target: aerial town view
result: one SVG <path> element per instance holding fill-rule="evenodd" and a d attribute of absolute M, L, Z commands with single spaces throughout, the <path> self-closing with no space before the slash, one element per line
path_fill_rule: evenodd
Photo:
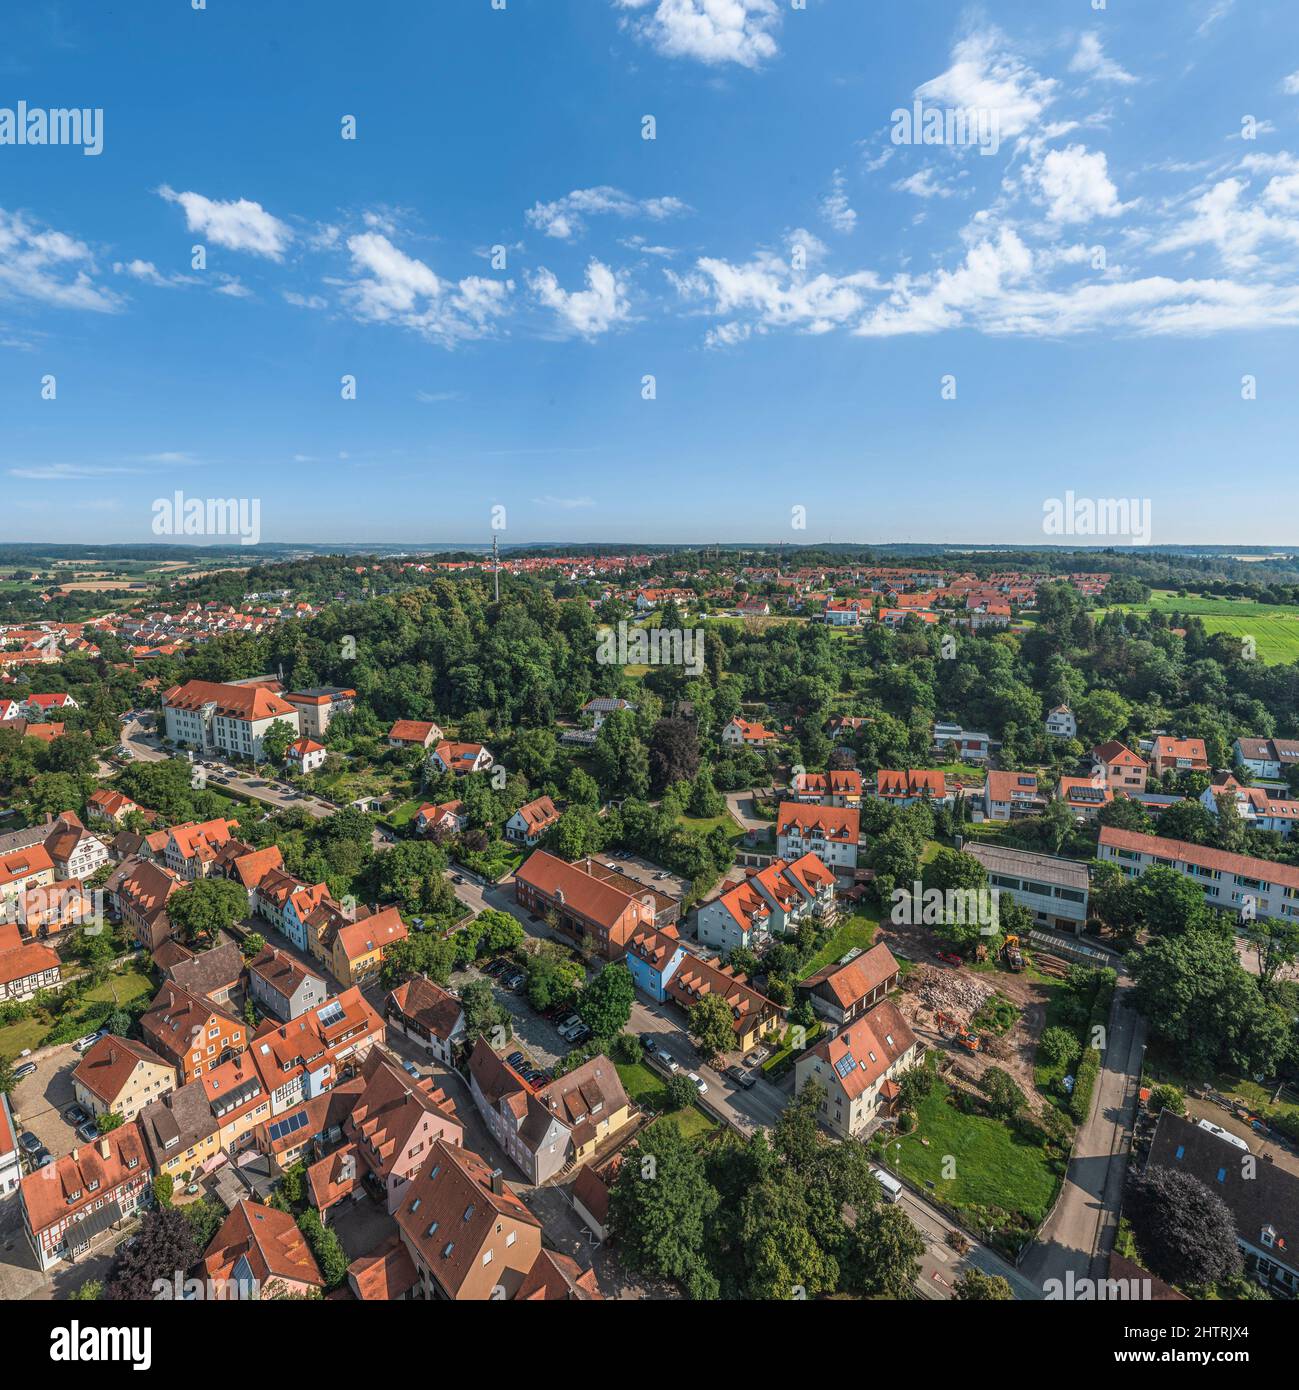
<path fill-rule="evenodd" d="M 1290 0 L 1062 0 L 884 7 L 847 0 L 168 1 L 112 7 L 28 0 L 6 13 L 0 111 L 0 1282 L 15 1358 L 192 1373 L 196 1348 L 296 1302 L 294 1352 L 317 1367 L 375 1372 L 364 1316 L 401 1338 L 420 1311 L 343 1304 L 581 1302 L 889 1304 L 890 1342 L 925 1353 L 936 1328 L 1001 1346 L 1032 1328 L 1081 1366 L 1253 1364 L 1281 1351 L 1299 1287 L 1299 285 L 1299 16 Z"/>

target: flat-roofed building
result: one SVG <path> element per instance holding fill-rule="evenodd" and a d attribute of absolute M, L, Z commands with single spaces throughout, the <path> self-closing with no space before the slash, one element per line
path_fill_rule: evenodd
<path fill-rule="evenodd" d="M 1030 911 L 1039 925 L 1077 933 L 1086 923 L 1089 892 L 1089 876 L 1086 863 L 990 844 L 965 843 L 963 851 L 981 863 L 988 872 L 990 886 Z"/>

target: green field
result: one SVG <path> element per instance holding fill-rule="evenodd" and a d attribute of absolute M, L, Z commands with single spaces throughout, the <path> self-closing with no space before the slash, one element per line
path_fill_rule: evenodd
<path fill-rule="evenodd" d="M 861 912 L 857 912 L 846 920 L 840 922 L 833 935 L 826 943 L 802 968 L 802 978 L 806 978 L 825 966 L 837 960 L 855 948 L 865 950 L 873 944 L 879 925 L 879 919 Z"/>
<path fill-rule="evenodd" d="M 1248 638 L 1253 638 L 1258 659 L 1267 664 L 1289 664 L 1299 659 L 1299 607 L 1260 604 L 1254 601 L 1193 595 L 1181 598 L 1172 590 L 1154 590 L 1148 604 L 1114 604 L 1115 609 L 1146 614 L 1153 611 L 1199 617 L 1209 633 L 1226 633 L 1244 642 Z"/>

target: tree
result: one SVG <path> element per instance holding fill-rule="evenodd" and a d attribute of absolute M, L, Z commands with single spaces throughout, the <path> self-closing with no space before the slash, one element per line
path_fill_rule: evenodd
<path fill-rule="evenodd" d="M 1148 1098 L 1147 1107 L 1151 1114 L 1157 1115 L 1166 1110 L 1176 1115 L 1183 1115 L 1186 1109 L 1184 1096 L 1178 1088 L 1168 1083 L 1163 1083 L 1153 1087 Z"/>
<path fill-rule="evenodd" d="M 691 1007 L 688 1016 L 688 1032 L 701 1057 L 709 1059 L 722 1055 L 735 1047 L 734 1021 L 730 1007 L 720 995 L 709 993 Z"/>
<path fill-rule="evenodd" d="M 718 1192 L 708 1183 L 702 1158 L 672 1122 L 662 1120 L 642 1132 L 625 1152 L 610 1194 L 609 1223 L 619 1243 L 620 1256 L 630 1269 L 652 1276 L 676 1280 L 693 1299 L 716 1298 L 717 1280 L 703 1257 L 707 1222 L 718 1206 Z"/>
<path fill-rule="evenodd" d="M 577 1005 L 577 1012 L 597 1038 L 611 1038 L 622 1031 L 628 1023 L 635 998 L 635 987 L 630 971 L 625 964 L 618 962 L 605 966 L 594 980 L 583 990 Z"/>
<path fill-rule="evenodd" d="M 1014 1294 L 1008 1281 L 1002 1276 L 988 1274 L 972 1266 L 966 1270 L 957 1281 L 954 1287 L 954 1297 L 961 1301 L 1006 1301 L 1013 1300 Z"/>
<path fill-rule="evenodd" d="M 0 1055 L 0 1093 L 7 1095 L 11 1094 L 16 1087 L 18 1079 L 15 1074 L 14 1066 L 11 1059 Z"/>
<path fill-rule="evenodd" d="M 595 809 L 584 804 L 569 807 L 546 835 L 546 847 L 570 863 L 599 852 L 605 844 L 605 827 Z"/>
<path fill-rule="evenodd" d="M 1247 922 L 1244 928 L 1244 935 L 1257 956 L 1259 989 L 1268 1000 L 1276 999 L 1277 981 L 1282 970 L 1299 958 L 1299 923 L 1277 918 L 1256 918 Z"/>
<path fill-rule="evenodd" d="M 1081 1051 L 1081 1045 L 1075 1034 L 1067 1028 L 1056 1026 L 1044 1029 L 1038 1044 L 1038 1056 L 1051 1067 L 1070 1066 L 1076 1061 Z"/>
<path fill-rule="evenodd" d="M 1223 1200 L 1197 1177 L 1183 1169 L 1148 1165 L 1142 1172 L 1129 1171 L 1124 1207 L 1143 1263 L 1157 1276 L 1176 1286 L 1194 1287 L 1212 1284 L 1239 1273 L 1241 1262 L 1234 1219 Z"/>
<path fill-rule="evenodd" d="M 96 1124 L 98 1131 L 101 1135 L 109 1133 L 122 1125 L 125 1121 L 124 1116 L 119 1112 L 107 1111 L 97 1115 Z"/>
<path fill-rule="evenodd" d="M 684 1072 L 676 1072 L 669 1078 L 666 1087 L 666 1092 L 669 1105 L 672 1110 L 681 1110 L 693 1106 L 697 1097 L 696 1088 Z"/>
<path fill-rule="evenodd" d="M 858 1212 L 856 1224 L 842 1262 L 844 1266 L 843 1283 L 846 1290 L 862 1296 L 898 1300 L 913 1296 L 925 1244 L 913 1223 L 900 1206 L 882 1203 L 864 1212 Z"/>
<path fill-rule="evenodd" d="M 115 1301 L 143 1301 L 154 1297 L 153 1286 L 157 1280 L 173 1281 L 178 1271 L 182 1277 L 197 1261 L 201 1253 L 196 1243 L 193 1230 L 183 1214 L 175 1208 L 163 1208 L 146 1213 L 137 1237 L 130 1247 L 122 1246 L 109 1273 L 107 1297 Z"/>
<path fill-rule="evenodd" d="M 507 1042 L 512 1036 L 509 1011 L 497 1001 L 488 980 L 478 979 L 466 985 L 462 991 L 460 1000 L 465 1019 L 466 1033 L 471 1040 L 481 1036 L 491 1041 L 497 1028 L 503 1029 L 502 1040 Z"/>
<path fill-rule="evenodd" d="M 986 868 L 969 854 L 951 849 L 940 849 L 930 862 L 925 865 L 922 876 L 925 890 L 942 893 L 946 904 L 948 893 L 967 895 L 952 899 L 954 903 L 979 903 L 982 898 L 969 898 L 971 894 L 981 895 L 988 892 L 988 876 Z M 934 925 L 936 934 L 955 945 L 968 947 L 980 943 L 995 944 L 994 937 L 984 931 L 990 923 L 980 920 L 983 914 L 976 907 L 975 911 L 949 912 L 944 908 L 939 922 Z"/>
<path fill-rule="evenodd" d="M 268 762 L 277 765 L 282 764 L 288 748 L 298 736 L 296 732 L 287 720 L 276 719 L 266 731 L 262 738 L 263 755 Z"/>
<path fill-rule="evenodd" d="M 510 914 L 497 909 L 485 909 L 476 920 L 483 928 L 480 940 L 480 952 L 485 955 L 498 953 L 521 945 L 525 935 L 522 925 Z"/>
<path fill-rule="evenodd" d="M 70 1301 L 97 1301 L 103 1298 L 105 1289 L 103 1282 L 92 1278 L 81 1285 L 67 1296 Z"/>
<path fill-rule="evenodd" d="M 244 938 L 241 949 L 245 960 L 251 960 L 260 955 L 266 946 L 265 938 L 261 933 L 251 932 Z"/>
<path fill-rule="evenodd" d="M 916 1111 L 920 1105 L 932 1092 L 934 1085 L 934 1073 L 926 1066 L 922 1064 L 908 1069 L 898 1081 L 900 1107 L 905 1110 Z"/>
<path fill-rule="evenodd" d="M 190 1226 L 197 1249 L 201 1252 L 206 1249 L 225 1219 L 225 1212 L 217 1201 L 208 1197 L 201 1197 L 179 1208 Z"/>
<path fill-rule="evenodd" d="M 1153 821 L 1142 805 L 1125 795 L 1118 795 L 1111 801 L 1104 805 L 1098 813 L 1097 820 L 1103 826 L 1128 830 L 1145 834 L 1153 834 Z"/>
<path fill-rule="evenodd" d="M 189 942 L 203 940 L 214 942 L 219 932 L 227 930 L 248 912 L 248 894 L 238 882 L 221 878 L 205 878 L 172 895 L 168 903 L 168 915 L 173 925 L 179 928 Z"/>
<path fill-rule="evenodd" d="M 153 1179 L 152 1188 L 155 1201 L 160 1208 L 167 1208 L 172 1206 L 174 1180 L 171 1174 L 165 1173 L 160 1173 Z"/>
<path fill-rule="evenodd" d="M 990 1067 L 984 1071 L 979 1083 L 988 1098 L 989 1109 L 993 1115 L 1003 1119 L 1013 1118 L 1025 1106 L 1025 1098 L 1017 1083 L 1002 1068 Z"/>
<path fill-rule="evenodd" d="M 298 1220 L 298 1225 L 312 1251 L 328 1289 L 333 1289 L 342 1284 L 347 1274 L 348 1260 L 338 1236 L 333 1229 L 325 1227 L 315 1209 L 308 1208 Z"/>
<path fill-rule="evenodd" d="M 653 791 L 660 793 L 675 783 L 692 781 L 699 769 L 700 754 L 697 730 L 694 721 L 686 718 L 670 718 L 657 721 L 650 733 L 649 764 Z"/>

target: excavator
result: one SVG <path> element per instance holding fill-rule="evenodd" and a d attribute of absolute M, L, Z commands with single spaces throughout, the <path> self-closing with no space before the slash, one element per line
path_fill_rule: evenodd
<path fill-rule="evenodd" d="M 1017 973 L 1022 972 L 1025 967 L 1025 963 L 1018 936 L 1009 934 L 1004 941 L 1001 954 L 1003 960 L 1012 972 Z"/>
<path fill-rule="evenodd" d="M 958 1046 L 971 1053 L 979 1052 L 981 1048 L 981 1038 L 952 1016 L 940 1012 L 936 1014 L 936 1026 L 943 1037 L 952 1039 Z"/>

